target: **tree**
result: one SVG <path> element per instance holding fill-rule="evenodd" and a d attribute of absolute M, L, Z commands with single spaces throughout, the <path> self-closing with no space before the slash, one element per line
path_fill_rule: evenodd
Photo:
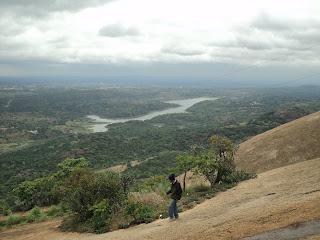
<path fill-rule="evenodd" d="M 59 187 L 72 172 L 76 170 L 88 167 L 89 165 L 88 161 L 84 158 L 78 158 L 76 159 L 68 158 L 57 165 L 59 170 L 55 173 L 48 176 L 43 177 L 32 180 L 25 181 L 21 183 L 12 191 L 17 199 L 16 204 L 21 210 L 28 210 L 36 206 L 47 206 L 58 203 L 60 197 L 59 194 L 60 194 Z"/>
<path fill-rule="evenodd" d="M 218 182 L 226 180 L 229 175 L 235 171 L 234 156 L 235 151 L 236 147 L 228 138 L 215 135 L 210 138 L 212 146 L 209 150 L 198 155 L 197 160 L 197 171 L 206 177 L 212 187 Z"/>
<path fill-rule="evenodd" d="M 219 155 L 219 157 L 227 160 L 228 159 L 233 161 L 236 148 L 236 147 L 232 142 L 231 140 L 225 137 L 220 136 L 216 135 L 213 135 L 210 139 L 212 146 L 211 146 L 214 152 Z"/>
<path fill-rule="evenodd" d="M 58 199 L 53 192 L 53 189 L 56 183 L 53 176 L 38 178 L 32 181 L 25 181 L 18 185 L 13 191 L 13 192 L 17 198 L 17 204 L 21 210 L 28 210 L 36 206 L 46 206 L 51 205 L 57 203 Z"/>
<path fill-rule="evenodd" d="M 130 186 L 134 183 L 134 179 L 131 175 L 127 174 L 123 174 L 122 176 L 121 174 L 120 180 L 121 178 L 121 182 L 122 188 L 125 194 L 127 194 L 129 191 Z"/>
<path fill-rule="evenodd" d="M 184 155 L 179 155 L 176 157 L 177 165 L 177 169 L 184 172 L 183 181 L 183 191 L 185 191 L 186 185 L 186 178 L 187 172 L 194 168 L 196 165 L 196 159 L 194 156 L 186 154 L 182 154 Z"/>
<path fill-rule="evenodd" d="M 89 167 L 89 162 L 83 157 L 79 157 L 81 158 L 66 158 L 65 160 L 58 164 L 58 171 L 55 175 L 60 178 L 64 178 L 69 176 L 74 170 L 78 169 L 85 168 Z"/>

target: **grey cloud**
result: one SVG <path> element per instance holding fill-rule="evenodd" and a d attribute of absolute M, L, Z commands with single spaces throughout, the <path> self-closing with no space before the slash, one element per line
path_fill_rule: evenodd
<path fill-rule="evenodd" d="M 29 17 L 41 17 L 46 16 L 52 12 L 67 11 L 73 12 L 78 11 L 85 8 L 98 6 L 115 0 L 78 0 L 74 1 L 60 0 L 28 0 L 30 1 L 22 0 L 10 0 L 6 1 L 0 1 L 0 9 L 7 14 L 17 15 L 19 18 L 24 16 Z"/>
<path fill-rule="evenodd" d="M 312 49 L 314 53 L 319 52 L 319 47 L 316 47 L 320 41 L 320 21 L 316 19 L 308 19 L 296 21 L 295 19 L 279 18 L 275 18 L 262 12 L 258 17 L 253 20 L 248 26 L 242 26 L 233 29 L 233 38 L 224 42 L 213 41 L 209 45 L 214 47 L 221 48 L 248 49 L 248 50 L 265 52 L 278 49 L 280 51 L 281 49 L 295 52 L 299 51 L 303 52 Z"/>
<path fill-rule="evenodd" d="M 266 14 L 260 14 L 252 23 L 250 27 L 252 32 L 257 31 L 255 30 L 261 31 L 261 34 L 266 33 L 266 34 L 270 33 L 275 36 L 283 42 L 282 47 L 298 51 L 303 51 L 307 49 L 317 49 L 320 41 L 320 31 L 319 33 L 320 25 L 320 21 L 317 19 L 307 19 L 298 21 L 294 19 L 281 19 L 273 18 Z M 274 45 L 278 48 L 280 46 Z"/>
<path fill-rule="evenodd" d="M 168 46 L 164 46 L 161 50 L 161 52 L 165 53 L 178 55 L 185 56 L 194 56 L 204 54 L 204 51 L 203 51 L 199 49 L 195 49 L 189 46 L 187 47 L 183 47 L 175 45 L 166 45 Z"/>
<path fill-rule="evenodd" d="M 100 29 L 98 34 L 101 36 L 108 37 L 119 37 L 132 36 L 136 36 L 140 35 L 140 33 L 138 29 L 134 27 L 126 27 L 120 24 L 110 24 L 112 25 L 107 25 L 103 27 Z"/>
<path fill-rule="evenodd" d="M 276 31 L 290 30 L 293 27 L 292 22 L 290 23 L 286 21 L 273 18 L 270 16 L 264 13 L 262 13 L 252 22 L 251 27 L 263 30 Z"/>
<path fill-rule="evenodd" d="M 312 29 L 315 30 L 319 30 L 320 26 L 320 21 L 317 19 L 309 19 L 299 20 L 299 21 L 295 19 L 286 19 L 273 17 L 265 13 L 260 13 L 252 22 L 250 25 L 251 28 L 263 31 L 269 31 L 277 33 L 277 32 L 296 31 L 304 31 Z"/>
<path fill-rule="evenodd" d="M 297 44 L 296 48 L 302 50 L 306 48 L 310 48 L 310 44 L 312 47 L 312 48 L 317 47 L 319 47 L 320 37 L 320 32 L 317 30 L 306 30 L 304 31 L 295 31 L 283 34 L 284 36 L 284 37 L 292 39 L 296 41 L 297 43 Z"/>
<path fill-rule="evenodd" d="M 271 49 L 272 47 L 272 43 L 269 42 L 271 41 L 266 41 L 256 40 L 248 37 L 238 36 L 235 40 L 223 42 L 214 42 L 209 45 L 216 47 L 236 48 L 244 48 L 252 50 L 264 50 Z"/>

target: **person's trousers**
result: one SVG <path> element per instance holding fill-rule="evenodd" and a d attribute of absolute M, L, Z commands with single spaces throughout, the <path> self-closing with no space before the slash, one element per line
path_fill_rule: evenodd
<path fill-rule="evenodd" d="M 172 199 L 170 204 L 169 207 L 168 211 L 169 215 L 169 218 L 172 219 L 175 217 L 177 219 L 179 217 L 178 212 L 177 204 L 177 200 Z"/>

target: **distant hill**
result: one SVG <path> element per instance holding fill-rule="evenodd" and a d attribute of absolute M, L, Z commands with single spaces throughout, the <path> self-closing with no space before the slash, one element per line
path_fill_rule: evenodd
<path fill-rule="evenodd" d="M 320 112 L 316 112 L 283 125 L 256 136 L 241 144 L 236 156 L 236 163 L 239 168 L 258 172 L 262 172 L 295 163 L 320 157 Z"/>

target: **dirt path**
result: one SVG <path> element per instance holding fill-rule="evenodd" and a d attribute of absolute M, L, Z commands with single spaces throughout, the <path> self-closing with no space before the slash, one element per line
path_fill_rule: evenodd
<path fill-rule="evenodd" d="M 161 239 L 165 240 L 174 239 L 195 239 L 199 240 L 216 239 L 240 239 L 245 237 L 252 236 L 274 229 L 283 228 L 290 225 L 313 220 L 320 219 L 320 159 L 315 159 L 276 169 L 259 174 L 258 178 L 247 181 L 240 184 L 236 187 L 220 194 L 212 199 L 208 200 L 191 210 L 181 213 L 181 218 L 177 221 L 170 223 L 166 220 L 160 220 L 146 225 L 142 225 L 125 230 L 121 230 L 101 235 L 68 233 L 69 234 L 62 233 L 57 230 L 58 221 L 30 225 L 13 229 L 0 233 L 0 239 L 5 240 L 41 240 L 45 239 L 56 240 L 71 240 L 75 239 L 98 240 L 107 239 L 122 240 Z M 313 237 L 304 239 L 318 239 L 316 235 Z"/>

